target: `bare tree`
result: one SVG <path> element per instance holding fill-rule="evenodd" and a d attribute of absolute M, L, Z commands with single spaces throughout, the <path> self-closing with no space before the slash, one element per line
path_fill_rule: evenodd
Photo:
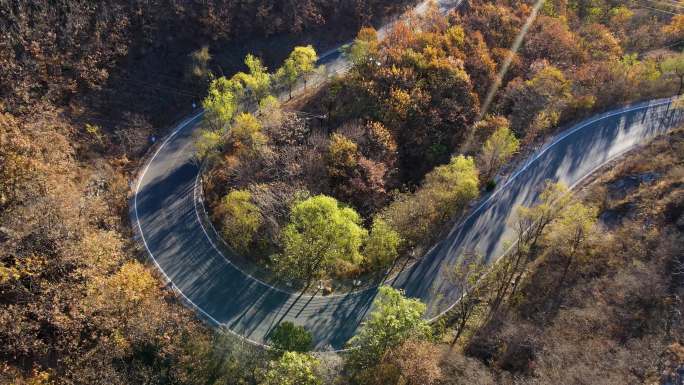
<path fill-rule="evenodd" d="M 465 329 L 474 314 L 477 307 L 482 301 L 482 296 L 485 291 L 481 285 L 481 279 L 484 275 L 486 271 L 486 265 L 481 256 L 474 254 L 466 254 L 459 260 L 449 272 L 449 279 L 452 283 L 454 288 L 460 293 L 461 297 L 448 315 L 449 322 L 455 325 L 455 334 L 450 346 L 455 345 Z"/>

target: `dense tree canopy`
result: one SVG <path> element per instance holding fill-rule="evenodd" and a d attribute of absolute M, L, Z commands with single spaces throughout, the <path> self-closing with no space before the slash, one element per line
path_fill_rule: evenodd
<path fill-rule="evenodd" d="M 1 6 L 2 21 L 0 29 L 8 35 L 0 47 L 2 60 L 0 64 L 0 91 L 6 104 L 12 111 L 27 107 L 28 102 L 42 98 L 59 103 L 65 98 L 80 97 L 79 93 L 98 90 L 103 87 L 122 94 L 118 96 L 112 91 L 113 102 L 129 101 L 134 98 L 133 104 L 167 107 L 196 98 L 196 84 L 178 88 L 176 84 L 168 84 L 169 78 L 181 81 L 178 76 L 186 65 L 198 70 L 197 59 L 203 57 L 213 72 L 219 73 L 216 63 L 222 61 L 215 53 L 226 45 L 235 51 L 240 45 L 230 46 L 230 42 L 257 39 L 284 33 L 308 33 L 324 26 L 326 34 L 338 24 L 356 29 L 386 15 L 398 12 L 408 5 L 409 1 L 365 0 L 353 3 L 325 0 L 312 0 L 290 3 L 261 0 L 247 3 L 235 0 L 217 0 L 190 3 L 168 0 L 158 2 L 136 1 L 127 2 L 111 1 L 95 3 L 73 0 L 55 4 L 41 0 L 30 0 L 19 4 L 5 3 Z M 192 51 L 203 52 L 199 42 L 209 45 L 209 50 L 198 56 L 188 56 Z M 226 72 L 238 69 L 233 63 L 230 69 L 224 59 L 221 65 Z M 107 84 L 114 77 L 125 84 Z M 145 111 L 132 106 L 129 111 Z"/>
<path fill-rule="evenodd" d="M 73 127 L 54 109 L 45 107 L 43 112 L 30 118 L 16 117 L 4 111 L 0 113 L 0 262 L 0 336 L 4 369 L 0 376 L 0 382 L 39 381 L 62 383 L 119 384 L 141 383 L 145 381 L 169 381 L 183 377 L 187 365 L 200 367 L 199 358 L 185 357 L 183 340 L 191 339 L 209 345 L 208 334 L 191 313 L 169 300 L 152 271 L 130 256 L 131 245 L 121 220 L 126 209 L 127 180 L 110 166 L 84 167 L 78 163 L 76 146 L 72 141 Z M 125 370 L 112 362 L 127 362 Z"/>
<path fill-rule="evenodd" d="M 240 252 L 249 252 L 249 248 L 252 244 L 256 233 L 261 225 L 262 217 L 258 207 L 251 203 L 251 192 L 242 190 L 236 190 L 229 193 L 224 199 L 221 209 L 224 216 L 223 221 L 222 233 L 230 245 Z"/>

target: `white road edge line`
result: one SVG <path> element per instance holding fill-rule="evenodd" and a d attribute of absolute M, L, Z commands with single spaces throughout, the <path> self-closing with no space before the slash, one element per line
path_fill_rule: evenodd
<path fill-rule="evenodd" d="M 137 198 L 142 181 L 148 170 L 150 165 L 164 146 L 184 128 L 194 120 L 204 114 L 204 110 L 192 116 L 181 123 L 164 141 L 155 152 L 139 175 L 134 196 L 134 210 L 139 234 L 150 257 L 156 266 L 175 291 L 179 293 L 186 301 L 217 325 L 225 328 L 232 334 L 253 344 L 269 349 L 271 349 L 271 346 L 254 341 L 235 332 L 226 325 L 221 323 L 201 308 L 186 296 L 173 282 L 158 262 L 149 248 L 143 233 L 139 218 L 137 206 Z M 207 238 L 214 249 L 229 263 L 239 271 L 265 286 L 270 288 L 287 294 L 292 295 L 293 293 L 274 287 L 244 272 L 225 257 L 217 248 L 211 240 L 205 229 L 197 212 L 196 202 L 193 202 L 200 225 Z M 324 298 L 337 297 L 341 297 L 364 292 L 376 288 L 377 286 L 351 292 L 345 294 L 325 296 L 314 296 Z M 342 352 L 356 349 L 357 347 L 346 348 L 346 349 L 327 351 L 325 352 Z M 323 54 L 324 57 L 335 52 L 332 50 Z M 457 8 L 463 0 L 459 0 L 456 5 Z M 194 187 L 196 189 L 196 181 Z"/>
<path fill-rule="evenodd" d="M 225 329 L 235 336 L 254 345 L 267 349 L 271 349 L 270 346 L 250 339 L 234 331 L 224 324 L 220 322 L 195 303 L 183 293 L 181 289 L 177 287 L 158 262 L 147 244 L 144 233 L 141 226 L 138 213 L 137 199 L 142 182 L 151 164 L 165 145 L 183 129 L 196 119 L 204 114 L 201 112 L 180 123 L 176 130 L 165 139 L 147 163 L 141 174 L 139 175 L 134 196 L 134 210 L 139 234 L 148 253 L 155 265 L 176 292 L 195 309 L 210 320 L 216 325 Z"/>
<path fill-rule="evenodd" d="M 251 344 L 269 350 L 274 349 L 270 345 L 253 340 L 231 329 L 228 325 L 217 320 L 188 297 L 183 292 L 179 287 L 178 288 L 158 262 L 147 244 L 139 219 L 137 204 L 137 197 L 143 180 L 151 164 L 166 144 L 180 132 L 196 119 L 205 113 L 202 111 L 193 116 L 188 118 L 180 123 L 177 127 L 163 142 L 148 161 L 143 170 L 139 175 L 134 195 L 134 211 L 139 234 L 147 252 L 155 265 L 165 278 L 170 284 L 174 292 L 178 293 L 181 297 L 195 309 L 217 326 L 226 330 L 234 336 Z M 354 346 L 349 348 L 323 351 L 319 351 L 316 353 L 341 353 L 357 349 L 358 347 Z M 207 234 L 202 224 L 198 213 L 197 216 L 201 226 L 214 250 L 216 247 Z M 229 260 L 228 262 L 234 266 Z"/>
<path fill-rule="evenodd" d="M 173 282 L 155 258 L 146 241 L 139 219 L 137 204 L 137 198 L 141 184 L 151 164 L 165 145 L 183 129 L 205 112 L 200 112 L 180 123 L 176 130 L 166 138 L 152 156 L 139 176 L 134 196 L 134 209 L 138 230 L 144 245 L 148 253 L 156 266 L 173 288 L 177 292 L 198 311 L 217 325 L 224 328 L 237 337 L 255 345 L 268 349 L 273 348 L 268 345 L 250 339 L 232 330 L 225 324 L 221 323 L 196 304 L 179 289 Z M 669 98 L 664 100 L 648 102 L 632 107 L 628 107 L 612 112 L 602 114 L 595 118 L 589 120 L 564 133 L 549 144 L 544 146 L 539 152 L 520 169 L 516 172 L 499 188 L 465 218 L 452 231 L 459 229 L 488 203 L 532 164 L 551 148 L 570 135 L 587 126 L 601 120 L 618 115 L 633 111 L 671 103 L 674 98 Z M 427 321 L 434 322 L 456 306 L 465 294 L 462 294 L 458 300 L 436 316 Z M 617 154 L 604 162 L 579 179 L 572 187 L 614 158 L 621 154 Z M 217 248 L 211 240 L 202 224 L 195 206 L 196 213 L 202 229 L 213 248 L 218 251 Z M 272 289 L 291 294 L 267 284 L 243 272 L 252 279 Z M 347 348 L 348 349 L 335 350 L 326 352 L 345 352 L 357 347 Z M 243 271 L 229 261 L 219 250 L 220 255 L 238 270 Z M 344 296 L 369 290 L 371 288 L 363 290 L 338 296 Z M 511 246 L 502 255 L 506 254 L 512 247 Z M 501 259 L 499 255 L 495 264 Z M 197 183 L 198 173 L 195 183 Z"/>
<path fill-rule="evenodd" d="M 637 110 L 661 106 L 670 103 L 678 97 L 672 97 L 670 98 L 657 100 L 642 103 L 637 106 L 623 108 L 613 112 L 604 113 L 595 118 L 589 120 L 584 123 L 580 123 L 577 127 L 561 134 L 558 138 L 549 144 L 544 146 L 537 156 L 535 156 L 529 161 L 518 171 L 503 185 L 498 189 L 470 215 L 464 220 L 454 229 L 459 229 L 467 220 L 485 205 L 501 190 L 513 181 L 519 174 L 523 172 L 549 149 L 570 135 L 583 128 L 588 125 L 610 117 Z M 637 146 L 630 146 L 622 151 L 613 155 L 581 177 L 569 187 L 571 191 L 580 183 L 599 169 Z M 457 300 L 446 309 L 428 320 L 429 323 L 433 323 L 450 311 L 467 295 L 467 292 L 460 294 Z M 515 247 L 518 241 L 514 241 L 493 263 L 492 266 L 496 265 L 507 254 Z M 479 279 L 482 280 L 487 276 L 489 270 Z"/>
<path fill-rule="evenodd" d="M 212 247 L 224 260 L 244 275 L 270 289 L 292 296 L 298 296 L 300 292 L 286 290 L 272 285 L 250 274 L 234 263 L 218 248 L 212 240 L 201 219 L 197 205 L 197 196 L 198 182 L 201 175 L 201 169 L 195 179 L 195 183 L 193 188 L 194 200 L 194 205 L 197 218 L 201 228 Z M 348 295 L 360 294 L 370 290 L 376 289 L 380 286 L 373 286 L 362 289 L 351 291 L 341 294 L 319 295 L 306 295 L 306 297 L 319 298 L 336 298 L 350 296 Z M 204 216 L 208 218 L 205 206 L 202 199 L 200 203 Z M 211 222 L 209 224 L 216 235 L 220 235 L 219 234 Z"/>

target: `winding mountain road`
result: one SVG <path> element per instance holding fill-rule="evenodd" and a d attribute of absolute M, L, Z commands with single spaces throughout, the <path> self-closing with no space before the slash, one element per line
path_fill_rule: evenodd
<path fill-rule="evenodd" d="M 342 349 L 367 314 L 378 289 L 372 289 L 341 295 L 325 296 L 295 293 L 270 286 L 247 274 L 230 262 L 232 257 L 204 222 L 198 185 L 199 167 L 194 157 L 194 131 L 201 121 L 203 114 L 199 113 L 180 123 L 160 145 L 138 175 L 130 205 L 130 217 L 137 236 L 156 266 L 183 300 L 206 320 L 256 344 L 263 344 L 269 331 L 280 322 L 287 320 L 303 326 L 313 333 L 316 350 Z M 628 150 L 667 130 L 682 121 L 682 112 L 672 107 L 672 99 L 663 99 L 634 105 L 600 115 L 569 128 L 548 143 L 534 154 L 493 193 L 483 198 L 477 206 L 420 260 L 387 283 L 405 290 L 408 296 L 419 298 L 428 304 L 428 318 L 434 318 L 456 301 L 461 294 L 453 289 L 445 278 L 444 271 L 466 251 L 473 251 L 482 255 L 491 263 L 503 255 L 505 242 L 513 238 L 512 230 L 508 226 L 516 205 L 533 203 L 543 182 L 548 179 L 574 185 L 596 169 Z M 337 51 L 332 51 L 320 59 L 335 71 L 345 66 Z"/>
<path fill-rule="evenodd" d="M 140 174 L 131 206 L 132 222 L 152 260 L 182 298 L 208 320 L 256 344 L 263 344 L 266 334 L 281 321 L 288 320 L 305 327 L 313 333 L 317 350 L 341 349 L 369 311 L 376 289 L 335 296 L 304 295 L 284 291 L 265 284 L 244 273 L 231 263 L 203 224 L 198 210 L 197 183 L 199 168 L 194 158 L 193 131 L 201 120 L 199 114 L 178 125 L 174 131 L 159 147 Z M 504 242 L 513 238 L 512 230 L 508 226 L 516 205 L 533 203 L 543 182 L 548 179 L 574 185 L 598 168 L 626 151 L 682 122 L 682 110 L 673 108 L 671 98 L 637 104 L 603 114 L 569 128 L 534 154 L 493 193 L 482 199 L 480 204 L 423 258 L 389 282 L 394 286 L 405 289 L 408 296 L 419 298 L 428 304 L 428 317 L 436 316 L 456 300 L 461 293 L 455 292 L 444 278 L 444 270 L 455 262 L 464 251 L 476 251 L 492 263 L 504 252 Z"/>

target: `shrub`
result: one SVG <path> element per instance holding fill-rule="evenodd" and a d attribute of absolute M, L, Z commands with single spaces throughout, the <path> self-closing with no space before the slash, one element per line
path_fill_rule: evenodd
<path fill-rule="evenodd" d="M 310 350 L 312 343 L 312 335 L 304 327 L 295 325 L 292 322 L 286 321 L 281 323 L 273 329 L 269 336 L 269 340 L 274 348 L 284 351 L 306 352 Z"/>
<path fill-rule="evenodd" d="M 231 129 L 231 139 L 240 147 L 244 147 L 250 150 L 255 150 L 267 142 L 267 138 L 261 131 L 261 125 L 257 119 L 251 113 L 241 113 L 235 117 L 235 121 Z"/>
<path fill-rule="evenodd" d="M 356 167 L 358 163 L 358 147 L 353 141 L 342 135 L 336 133 L 331 136 L 331 138 L 327 156 L 327 164 L 328 174 L 332 177 L 342 178 L 348 174 L 350 170 Z"/>
<path fill-rule="evenodd" d="M 317 359 L 307 354 L 292 352 L 286 352 L 278 361 L 271 362 L 270 369 L 266 372 L 264 380 L 260 385 L 318 385 L 322 384 L 321 378 L 316 372 L 320 364 Z"/>

